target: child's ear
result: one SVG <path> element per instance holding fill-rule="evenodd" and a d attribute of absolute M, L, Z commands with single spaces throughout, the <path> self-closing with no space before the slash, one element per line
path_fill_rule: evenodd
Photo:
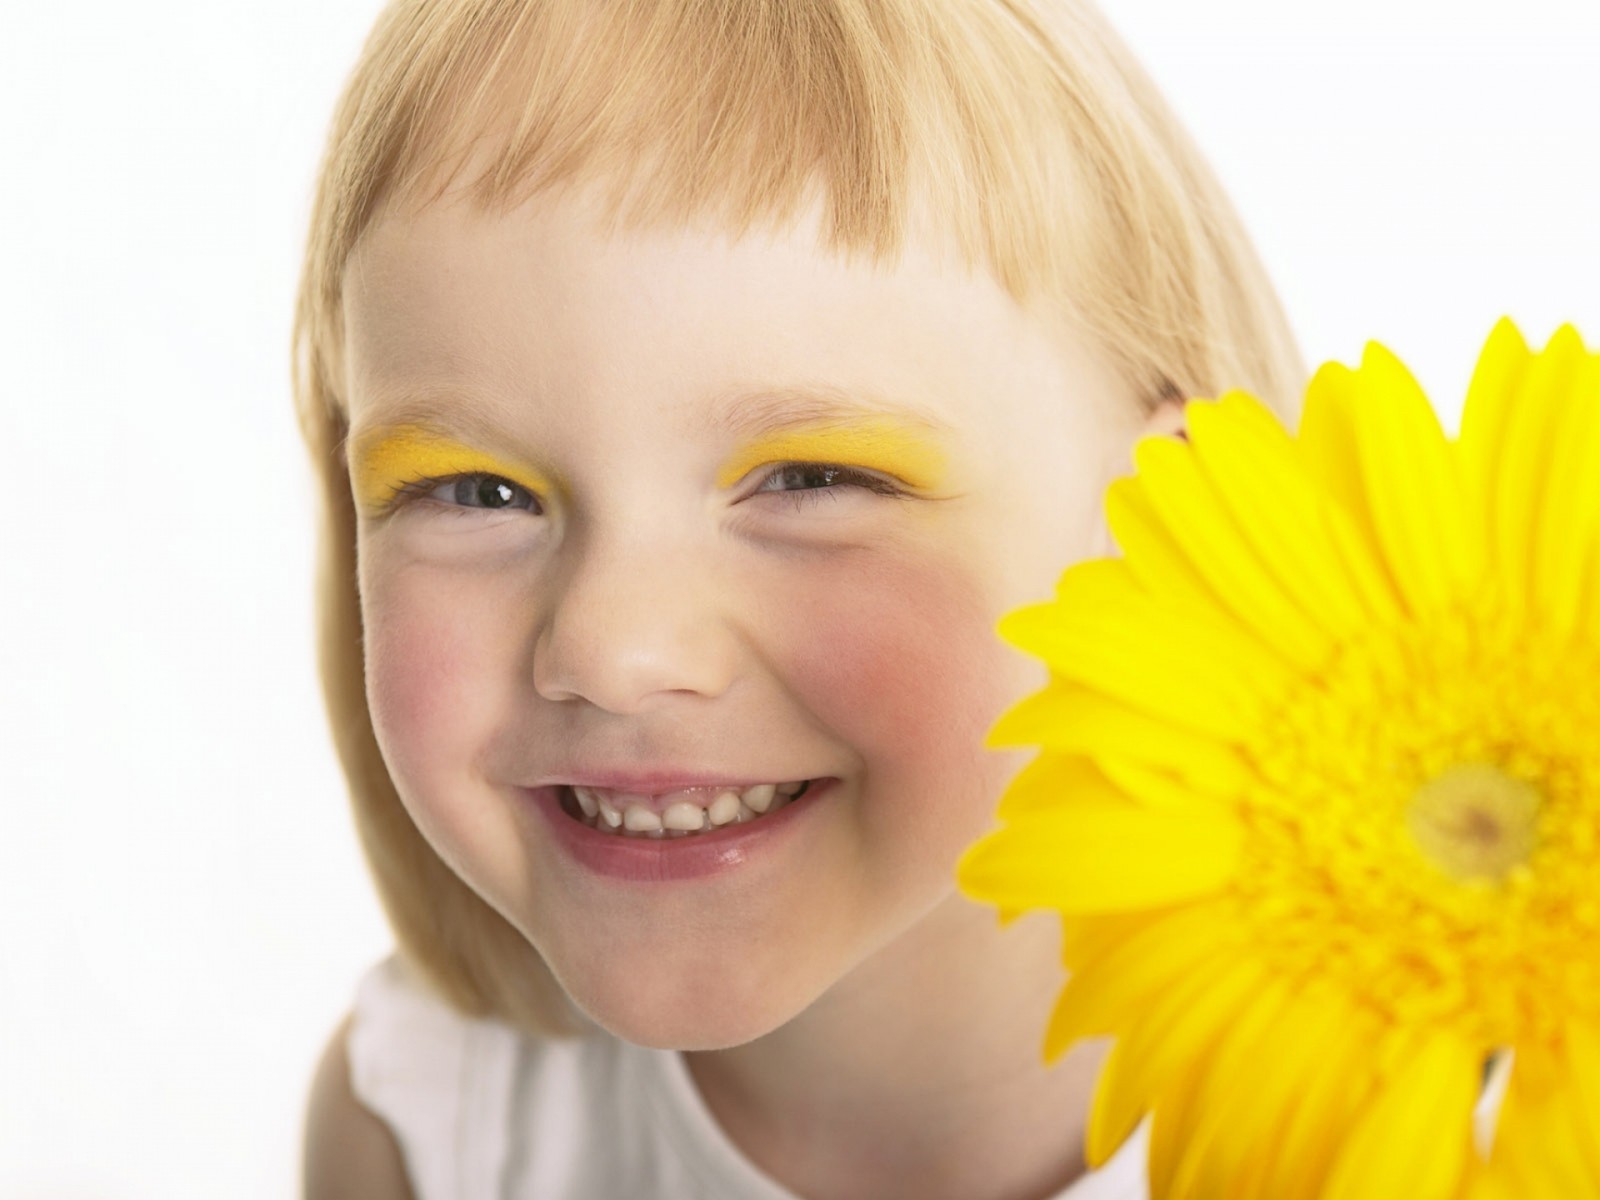
<path fill-rule="evenodd" d="M 1177 436 L 1187 442 L 1188 438 L 1185 426 L 1184 399 L 1174 390 L 1167 390 L 1148 419 L 1141 436 Z"/>

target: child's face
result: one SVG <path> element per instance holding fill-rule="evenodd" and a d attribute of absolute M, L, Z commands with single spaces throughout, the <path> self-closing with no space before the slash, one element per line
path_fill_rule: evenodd
<path fill-rule="evenodd" d="M 940 265 L 932 242 L 914 241 L 897 271 L 845 264 L 816 250 L 817 210 L 794 232 L 731 243 L 714 230 L 605 238 L 590 225 L 586 200 L 543 198 L 507 219 L 447 208 L 375 224 L 353 258 L 347 284 L 352 479 L 360 502 L 373 505 L 410 477 L 479 470 L 506 477 L 427 487 L 384 515 L 363 515 L 358 536 L 368 695 L 379 744 L 406 808 L 441 855 L 541 951 L 577 1004 L 630 1041 L 692 1049 L 737 1044 L 777 1027 L 938 906 L 968 904 L 953 888 L 959 853 L 990 827 L 997 795 L 1026 757 L 983 749 L 984 732 L 1005 707 L 1045 682 L 1041 666 L 998 640 L 993 625 L 1008 608 L 1047 598 L 1066 563 L 1110 548 L 1097 540 L 1103 485 L 1124 469 L 1141 424 L 1132 398 L 1081 348 L 1054 340 L 992 281 Z M 598 874 L 574 856 L 541 789 L 588 773 L 658 771 L 749 783 L 831 779 L 786 811 L 739 826 L 718 870 L 687 879 L 643 881 Z M 784 415 L 784 403 L 728 397 L 823 387 L 859 404 L 896 404 L 926 420 L 865 418 L 787 437 L 739 429 L 740 417 Z M 419 417 L 411 402 L 430 402 L 451 441 L 382 433 Z M 902 494 L 889 495 L 783 462 L 843 463 Z M 628 844 L 668 855 L 720 833 Z"/>

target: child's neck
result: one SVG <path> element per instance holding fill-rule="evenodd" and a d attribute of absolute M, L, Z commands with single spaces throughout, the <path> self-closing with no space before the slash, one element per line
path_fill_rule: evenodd
<path fill-rule="evenodd" d="M 806 1200 L 851 1200 L 910 1194 L 929 1200 L 1042 1200 L 1061 1190 L 1083 1170 L 1081 1147 L 1094 1076 L 1106 1047 L 1087 1042 L 1046 1069 L 1040 1051 L 1049 1015 L 1062 982 L 1059 922 L 1045 914 L 1033 913 L 1002 929 L 993 912 L 954 894 L 913 928 L 868 960 L 795 1019 L 764 1037 L 729 1050 L 685 1052 L 689 1070 L 712 1113 L 733 1142 L 763 1171 Z"/>

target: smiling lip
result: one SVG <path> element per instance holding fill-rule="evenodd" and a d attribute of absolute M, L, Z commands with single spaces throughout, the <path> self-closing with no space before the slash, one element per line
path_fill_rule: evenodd
<path fill-rule="evenodd" d="M 815 780 L 802 796 L 775 812 L 749 822 L 729 825 L 687 837 L 656 839 L 625 837 L 592 829 L 563 810 L 561 803 L 565 787 L 559 784 L 523 789 L 531 808 L 538 812 L 564 854 L 587 872 L 619 880 L 655 883 L 707 878 L 740 868 L 775 852 L 796 830 L 809 822 L 806 814 L 815 809 L 817 796 L 831 792 L 838 779 L 830 777 Z M 639 776 L 629 782 L 639 784 Z"/>
<path fill-rule="evenodd" d="M 601 770 L 591 771 L 578 770 L 568 774 L 551 774 L 540 785 L 585 786 L 632 794 L 655 795 L 697 787 L 743 789 L 753 785 L 768 782 L 779 783 L 802 780 L 805 776 L 735 775 L 704 773 L 663 768 L 658 770 L 631 772 Z"/>

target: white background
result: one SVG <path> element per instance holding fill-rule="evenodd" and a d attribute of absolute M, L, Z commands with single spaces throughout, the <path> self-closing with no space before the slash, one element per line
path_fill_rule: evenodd
<path fill-rule="evenodd" d="M 0 1198 L 277 1197 L 295 1193 L 300 1115 L 308 1072 L 359 971 L 388 946 L 346 811 L 312 670 L 310 478 L 293 428 L 287 371 L 290 311 L 315 163 L 336 92 L 378 7 L 376 0 L 146 0 L 140 3 L 12 4 L 0 23 L 0 317 L 4 584 L 0 615 Z M 1451 430 L 1477 349 L 1498 314 L 1511 313 L 1536 345 L 1569 319 L 1600 346 L 1600 0 L 1525 0 L 1514 19 L 1504 3 L 1352 0 L 1108 0 L 1108 10 L 1175 103 L 1235 198 L 1285 299 L 1309 362 L 1358 360 L 1365 339 L 1382 339 L 1415 369 Z"/>

